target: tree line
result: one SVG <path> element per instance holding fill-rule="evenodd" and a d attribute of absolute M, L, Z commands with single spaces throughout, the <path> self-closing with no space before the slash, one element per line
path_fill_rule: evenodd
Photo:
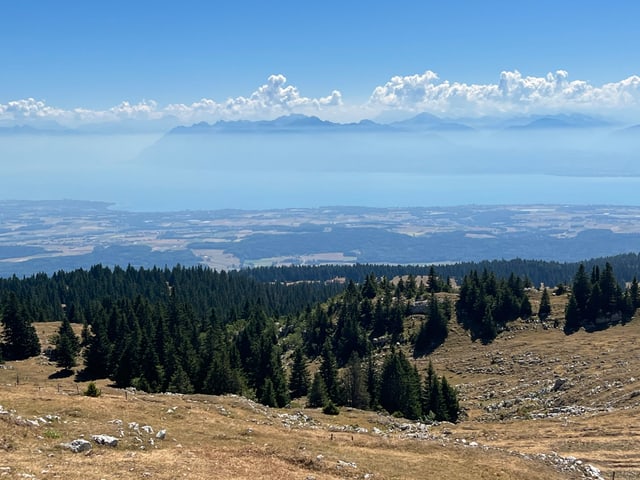
<path fill-rule="evenodd" d="M 584 264 L 588 270 L 597 265 L 611 264 L 615 271 L 618 283 L 630 282 L 640 269 L 640 253 L 628 253 L 618 255 L 593 259 L 581 262 L 563 262 L 525 259 L 493 260 L 486 260 L 478 262 L 463 262 L 452 264 L 439 264 L 433 265 L 443 277 L 455 278 L 458 282 L 472 270 L 480 271 L 487 270 L 492 272 L 499 278 L 508 278 L 513 272 L 527 283 L 538 287 L 542 282 L 548 286 L 571 283 L 572 279 L 580 264 Z M 259 267 L 246 270 L 249 275 L 260 281 L 278 281 L 287 282 L 305 280 L 325 281 L 336 277 L 350 279 L 357 283 L 363 282 L 370 273 L 378 277 L 392 278 L 402 275 L 424 276 L 429 271 L 430 265 L 397 265 L 362 263 L 353 265 L 307 265 Z"/>
<path fill-rule="evenodd" d="M 602 271 L 598 265 L 594 265 L 589 276 L 584 264 L 580 265 L 574 277 L 571 289 L 571 293 L 565 311 L 565 324 L 564 329 L 567 334 L 571 334 L 583 327 L 587 330 L 593 330 L 606 328 L 614 324 L 628 321 L 640 305 L 640 294 L 637 278 L 634 276 L 628 288 L 622 288 L 618 283 L 614 274 L 612 265 L 608 261 Z"/>

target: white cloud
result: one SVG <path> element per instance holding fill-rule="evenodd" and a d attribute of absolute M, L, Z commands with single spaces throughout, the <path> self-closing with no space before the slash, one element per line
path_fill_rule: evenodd
<path fill-rule="evenodd" d="M 637 110 L 640 105 L 640 77 L 633 76 L 619 82 L 611 83 L 598 87 L 581 80 L 570 81 L 568 72 L 560 70 L 542 77 L 524 76 L 517 71 L 502 71 L 498 84 L 468 84 L 441 80 L 435 72 L 427 71 L 423 74 L 404 76 L 394 76 L 385 84 L 375 88 L 369 99 L 369 108 L 383 110 L 427 111 L 452 117 L 504 113 L 542 113 L 566 111 L 592 111 L 631 109 Z"/>
<path fill-rule="evenodd" d="M 115 122 L 130 119 L 143 121 L 148 120 L 156 120 L 172 116 L 185 123 L 201 121 L 215 121 L 221 119 L 266 119 L 291 113 L 322 114 L 342 106 L 342 94 L 335 89 L 327 97 L 313 98 L 302 96 L 296 86 L 288 85 L 285 75 L 271 75 L 264 84 L 248 96 L 241 96 L 221 101 L 205 98 L 190 104 L 178 103 L 160 107 L 154 100 L 135 103 L 124 101 L 117 105 L 106 110 L 92 110 L 84 107 L 66 110 L 49 106 L 42 100 L 27 99 L 0 104 L 0 122 L 33 123 L 44 119 L 56 121 L 67 126 L 75 126 L 88 123 Z"/>
<path fill-rule="evenodd" d="M 301 96 L 296 86 L 286 84 L 286 77 L 280 74 L 268 76 L 267 83 L 261 86 L 248 97 L 240 96 L 219 103 L 214 100 L 205 98 L 191 104 L 172 104 L 166 107 L 165 111 L 181 118 L 201 119 L 205 120 L 209 117 L 228 119 L 235 118 L 270 118 L 280 115 L 291 113 L 318 113 L 327 108 L 342 106 L 342 94 L 336 90 L 326 97 L 312 98 Z"/>
<path fill-rule="evenodd" d="M 350 121 L 426 111 L 446 117 L 457 117 L 485 115 L 572 112 L 595 113 L 632 118 L 640 113 L 640 76 L 632 76 L 623 80 L 598 86 L 582 80 L 570 80 L 568 72 L 560 70 L 542 77 L 526 76 L 517 71 L 502 71 L 496 83 L 472 84 L 443 80 L 434 72 L 428 70 L 421 74 L 393 77 L 383 85 L 376 87 L 365 104 L 345 104 L 341 93 L 337 89 L 324 97 L 304 97 L 296 86 L 288 84 L 286 76 L 279 74 L 269 76 L 266 82 L 248 95 L 219 100 L 204 98 L 192 103 L 173 103 L 162 107 L 152 100 L 133 103 L 126 101 L 105 110 L 95 110 L 85 107 L 64 109 L 49 105 L 46 101 L 29 98 L 0 104 L 0 124 L 33 124 L 52 122 L 71 127 L 94 123 L 134 121 L 141 125 L 148 121 L 163 120 L 162 126 L 171 123 L 189 124 L 201 121 L 214 122 L 221 119 L 268 119 L 292 113 L 310 114 L 337 121 Z"/>
<path fill-rule="evenodd" d="M 58 109 L 53 107 L 47 106 L 45 102 L 36 100 L 32 98 L 11 101 L 6 104 L 0 104 L 0 118 L 7 117 L 17 119 L 42 118 L 56 118 L 64 115 L 64 110 Z"/>

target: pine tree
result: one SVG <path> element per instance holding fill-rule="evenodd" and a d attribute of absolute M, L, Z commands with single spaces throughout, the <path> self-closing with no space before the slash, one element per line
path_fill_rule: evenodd
<path fill-rule="evenodd" d="M 417 356 L 430 353 L 438 346 L 442 344 L 448 335 L 448 319 L 444 314 L 434 293 L 432 293 L 430 298 L 428 315 L 426 321 L 422 323 L 414 347 L 414 355 Z"/>
<path fill-rule="evenodd" d="M 322 407 L 326 404 L 329 399 L 327 392 L 326 386 L 324 382 L 323 378 L 320 372 L 316 372 L 314 376 L 312 384 L 308 395 L 307 402 L 307 406 L 311 408 L 317 408 Z"/>
<path fill-rule="evenodd" d="M 577 311 L 579 312 L 579 316 L 582 316 L 587 310 L 587 305 L 591 292 L 592 285 L 586 273 L 584 265 L 580 263 L 578 271 L 574 277 L 572 288 L 572 295 L 575 299 Z"/>
<path fill-rule="evenodd" d="M 367 409 L 370 403 L 370 399 L 367 387 L 366 375 L 362 367 L 361 360 L 357 353 L 353 353 L 347 364 L 342 376 L 343 396 L 344 404 L 361 409 Z"/>
<path fill-rule="evenodd" d="M 545 287 L 542 293 L 540 304 L 538 312 L 538 317 L 542 320 L 546 320 L 551 313 L 551 306 L 549 294 L 547 288 Z"/>
<path fill-rule="evenodd" d="M 442 420 L 443 404 L 442 393 L 440 383 L 433 366 L 432 362 L 430 360 L 425 377 L 424 384 L 421 394 L 422 411 L 423 415 L 433 420 Z"/>
<path fill-rule="evenodd" d="M 402 352 L 393 350 L 390 355 L 386 358 L 383 365 L 380 383 L 380 402 L 381 406 L 391 413 L 399 412 L 406 417 L 412 419 L 419 418 L 421 414 L 420 395 L 420 379 L 416 369 L 412 367 Z"/>
<path fill-rule="evenodd" d="M 566 308 L 565 309 L 565 321 L 564 330 L 565 334 L 570 334 L 574 333 L 578 331 L 582 325 L 582 320 L 581 316 L 575 296 L 571 294 Z"/>
<path fill-rule="evenodd" d="M 528 296 L 524 295 L 521 302 L 520 311 L 520 317 L 524 319 L 531 317 L 532 313 L 532 307 Z"/>
<path fill-rule="evenodd" d="M 362 287 L 362 296 L 370 300 L 376 297 L 377 291 L 377 284 L 375 276 L 372 272 L 371 274 L 367 275 L 364 283 Z"/>
<path fill-rule="evenodd" d="M 170 380 L 167 390 L 174 393 L 185 393 L 189 394 L 194 392 L 193 386 L 189 377 L 179 362 Z"/>
<path fill-rule="evenodd" d="M 66 316 L 59 327 L 55 342 L 55 355 L 57 366 L 67 370 L 71 369 L 77 364 L 76 359 L 80 349 L 80 342 L 74 332 L 69 319 Z"/>
<path fill-rule="evenodd" d="M 373 356 L 369 355 L 367 362 L 367 391 L 369 396 L 370 402 L 369 408 L 377 408 L 379 404 L 379 378 L 377 370 L 374 361 Z"/>
<path fill-rule="evenodd" d="M 113 347 L 107 335 L 106 327 L 100 322 L 94 323 L 94 334 L 89 337 L 88 344 L 83 352 L 84 356 L 84 363 L 85 367 L 84 374 L 93 379 L 109 377 L 110 373 L 109 360 L 112 355 L 112 351 Z"/>
<path fill-rule="evenodd" d="M 259 401 L 262 404 L 267 406 L 274 407 L 278 406 L 278 401 L 276 397 L 276 393 L 272 382 L 270 378 L 266 378 L 264 382 L 262 388 L 262 392 Z"/>
<path fill-rule="evenodd" d="M 306 360 L 303 353 L 302 348 L 297 348 L 294 353 L 289 384 L 290 393 L 292 398 L 298 398 L 307 395 L 310 383 L 310 376 L 307 367 Z"/>
<path fill-rule="evenodd" d="M 1 323 L 4 328 L 2 337 L 3 341 L 3 355 L 6 359 L 13 360 L 19 360 L 28 358 L 40 354 L 41 348 L 40 343 L 35 330 L 23 307 L 14 292 L 10 292 L 3 303 Z"/>
<path fill-rule="evenodd" d="M 337 361 L 332 349 L 330 342 L 327 340 L 323 347 L 321 359 L 320 370 L 319 370 L 326 387 L 326 391 L 330 399 L 335 402 L 339 402 L 338 373 Z"/>
<path fill-rule="evenodd" d="M 634 310 L 640 307 L 640 290 L 638 281 L 635 275 L 634 276 L 629 290 L 631 299 L 632 306 Z"/>
<path fill-rule="evenodd" d="M 440 384 L 444 406 L 443 410 L 445 417 L 441 420 L 444 420 L 455 423 L 458 419 L 460 409 L 456 390 L 448 382 L 445 376 L 443 374 Z"/>

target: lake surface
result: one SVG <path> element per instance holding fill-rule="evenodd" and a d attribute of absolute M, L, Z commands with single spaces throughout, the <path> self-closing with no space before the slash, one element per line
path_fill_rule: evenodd
<path fill-rule="evenodd" d="M 395 171 L 393 162 L 399 160 L 385 151 L 390 157 L 383 171 L 369 171 L 366 162 L 359 163 L 361 172 L 351 168 L 343 171 L 266 168 L 262 160 L 260 169 L 242 165 L 235 168 L 233 153 L 226 152 L 224 168 L 207 165 L 197 165 L 176 155 L 171 162 L 140 162 L 139 156 L 158 136 L 88 136 L 72 141 L 63 137 L 45 138 L 0 139 L 0 199 L 67 199 L 108 201 L 123 209 L 141 211 L 163 211 L 237 208 L 242 209 L 260 209 L 338 205 L 354 205 L 383 207 L 406 206 L 447 206 L 473 204 L 591 204 L 636 205 L 640 204 L 640 177 L 619 175 L 561 175 L 534 173 L 477 173 L 481 168 L 467 174 L 459 165 L 450 168 L 454 173 L 446 173 L 446 159 L 438 163 L 440 171 L 400 168 Z"/>

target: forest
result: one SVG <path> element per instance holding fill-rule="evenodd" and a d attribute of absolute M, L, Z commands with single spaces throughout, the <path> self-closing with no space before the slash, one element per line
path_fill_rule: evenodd
<path fill-rule="evenodd" d="M 444 375 L 438 375 L 431 364 L 422 375 L 410 359 L 426 356 L 445 342 L 453 318 L 475 339 L 489 343 L 517 318 L 545 320 L 550 315 L 549 289 L 543 287 L 539 310 L 533 312 L 528 293 L 533 287 L 529 275 L 534 270 L 495 272 L 478 263 L 461 277 L 453 278 L 432 266 L 416 272 L 415 267 L 353 266 L 355 279 L 335 276 L 342 269 L 294 267 L 270 269 L 282 279 L 264 281 L 269 269 L 227 272 L 198 267 L 163 269 L 109 268 L 97 265 L 90 269 L 0 280 L 3 359 L 12 360 L 38 355 L 42 351 L 32 323 L 44 321 L 61 321 L 53 351 L 45 353 L 65 372 L 76 368 L 79 380 L 110 378 L 116 387 L 134 387 L 143 391 L 217 394 L 238 393 L 272 406 L 284 406 L 303 397 L 308 406 L 322 408 L 325 413 L 336 413 L 341 406 L 383 410 L 413 419 L 457 421 L 460 411 L 456 391 Z M 555 288 L 554 295 L 569 292 L 564 329 L 568 335 L 580 329 L 591 330 L 627 321 L 640 304 L 636 276 L 621 288 L 611 263 L 606 262 L 603 268 L 595 264 L 588 276 L 584 264 L 579 264 L 572 280 Z M 82 336 L 75 335 L 71 324 L 82 324 Z M 371 271 L 358 278 L 361 270 L 369 267 Z M 558 264 L 548 264 L 552 275 Z M 380 271 L 403 276 L 378 275 Z"/>

